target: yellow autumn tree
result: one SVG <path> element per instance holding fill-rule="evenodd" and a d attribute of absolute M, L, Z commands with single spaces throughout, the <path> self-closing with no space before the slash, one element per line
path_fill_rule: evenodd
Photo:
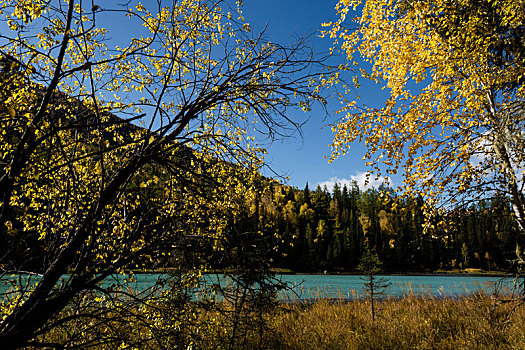
<path fill-rule="evenodd" d="M 325 66 L 311 55 L 311 50 L 301 41 L 287 48 L 267 41 L 244 21 L 240 2 L 189 0 L 141 4 L 133 1 L 110 8 L 105 4 L 74 0 L 38 1 L 0 1 L 0 19 L 10 29 L 0 34 L 0 279 L 11 288 L 0 289 L 0 343 L 5 350 L 31 345 L 84 348 L 102 346 L 141 347 L 142 342 L 155 338 L 163 347 L 190 346 L 189 342 L 168 343 L 174 336 L 163 336 L 157 309 L 150 317 L 140 312 L 153 306 L 143 294 L 132 296 L 122 288 L 100 284 L 110 275 L 167 263 L 182 267 L 189 255 L 186 288 L 205 270 L 208 248 L 220 254 L 221 244 L 250 192 L 259 190 L 254 185 L 266 151 L 257 144 L 286 136 L 300 125 L 286 114 L 291 107 L 308 110 L 313 102 L 324 102 L 315 83 Z M 114 44 L 112 34 L 101 23 L 130 28 L 133 35 L 125 45 Z M 180 333 L 184 327 L 175 319 L 163 324 Z M 48 332 L 61 335 L 46 344 Z M 141 326 L 128 322 L 134 318 Z"/>
<path fill-rule="evenodd" d="M 525 234 L 525 207 L 523 195 L 523 173 L 525 169 L 524 137 L 525 105 L 524 95 L 525 51 L 525 7 L 522 1 L 424 0 L 340 0 L 336 8 L 339 14 L 339 21 L 326 24 L 325 35 L 334 39 L 335 47 L 343 50 L 349 60 L 359 66 L 354 82 L 357 86 L 363 78 L 378 83 L 389 92 L 389 98 L 378 108 L 362 106 L 348 95 L 343 97 L 342 119 L 334 126 L 333 159 L 345 154 L 353 141 L 363 142 L 368 147 L 364 158 L 377 174 L 384 172 L 388 175 L 400 173 L 404 176 L 402 189 L 406 195 L 422 196 L 426 201 L 428 215 L 436 208 L 464 204 L 482 197 L 503 195 L 510 199 L 520 233 Z M 520 247 L 517 253 L 521 260 Z"/>

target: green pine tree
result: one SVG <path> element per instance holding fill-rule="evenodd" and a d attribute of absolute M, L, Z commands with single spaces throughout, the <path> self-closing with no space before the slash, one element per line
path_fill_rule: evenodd
<path fill-rule="evenodd" d="M 357 269 L 365 275 L 361 278 L 364 282 L 364 286 L 363 288 L 365 293 L 369 299 L 371 304 L 371 308 L 372 320 L 375 321 L 375 302 L 376 298 L 385 294 L 385 290 L 391 284 L 386 278 L 377 276 L 382 270 L 382 263 L 376 253 L 370 249 L 370 247 L 366 244 Z"/>

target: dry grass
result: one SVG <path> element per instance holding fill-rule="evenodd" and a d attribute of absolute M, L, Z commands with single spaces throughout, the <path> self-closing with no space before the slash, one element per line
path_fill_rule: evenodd
<path fill-rule="evenodd" d="M 379 303 L 376 321 L 372 322 L 369 302 L 363 300 L 349 301 L 318 298 L 312 305 L 291 305 L 288 312 L 274 319 L 272 323 L 272 339 L 268 338 L 268 348 L 293 349 L 472 349 L 525 349 L 525 306 L 516 308 L 516 303 L 501 303 L 496 299 L 483 293 L 480 293 L 456 299 L 437 299 L 429 295 L 417 296 L 412 294 L 399 299 L 385 300 Z"/>
<path fill-rule="evenodd" d="M 516 302 L 502 303 L 500 298 L 495 298 L 482 292 L 461 298 L 436 298 L 428 294 L 417 295 L 410 293 L 399 299 L 387 299 L 377 303 L 376 320 L 372 322 L 369 302 L 365 300 L 348 301 L 348 295 L 333 299 L 334 291 L 309 295 L 314 301 L 308 304 L 293 302 L 282 304 L 277 308 L 262 308 L 258 310 L 248 307 L 235 308 L 222 303 L 211 309 L 203 309 L 191 303 L 191 313 L 181 314 L 165 307 L 149 327 L 132 324 L 133 332 L 119 327 L 120 339 L 145 340 L 138 348 L 159 349 L 175 348 L 210 349 L 302 349 L 308 350 L 327 349 L 490 349 L 525 349 L 525 305 L 519 306 Z M 60 340 L 61 336 L 55 332 L 49 339 Z M 108 349 L 113 347 L 95 346 L 91 349 Z"/>

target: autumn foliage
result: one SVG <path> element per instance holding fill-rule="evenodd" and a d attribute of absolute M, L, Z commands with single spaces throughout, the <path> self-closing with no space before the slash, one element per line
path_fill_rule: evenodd
<path fill-rule="evenodd" d="M 118 5 L 69 0 L 65 1 L 1 1 L 0 16 L 8 29 L 0 35 L 1 70 L 0 75 L 0 268 L 2 280 L 12 286 L 0 299 L 0 343 L 5 350 L 28 345 L 46 346 L 45 333 L 60 328 L 68 335 L 59 346 L 87 348 L 105 342 L 125 346 L 130 339 L 117 336 L 115 329 L 129 325 L 130 316 L 160 336 L 151 295 L 130 296 L 125 286 L 103 286 L 100 282 L 111 275 L 158 266 L 167 261 L 178 268 L 178 276 L 190 275 L 178 290 L 195 286 L 194 278 L 207 269 L 206 257 L 226 251 L 229 241 L 242 242 L 236 238 L 258 232 L 232 232 L 248 193 L 263 190 L 255 185 L 265 150 L 258 145 L 293 133 L 301 122 L 288 117 L 288 108 L 309 109 L 312 103 L 324 101 L 315 82 L 326 67 L 301 40 L 288 48 L 265 40 L 244 21 L 240 3 L 194 0 L 142 4 L 135 1 Z M 102 23 L 132 28 L 133 35 L 116 40 Z M 85 328 L 97 329 L 98 338 L 82 339 Z"/>
<path fill-rule="evenodd" d="M 461 203 L 502 194 L 511 200 L 517 222 L 523 233 L 524 205 L 522 190 L 524 162 L 523 143 L 524 52 L 523 33 L 525 22 L 525 9 L 520 1 L 428 1 L 424 0 L 354 1 L 347 0 L 338 2 L 339 21 L 327 23 L 325 35 L 334 39 L 335 47 L 344 51 L 349 61 L 359 66 L 354 85 L 365 79 L 381 84 L 389 93 L 389 98 L 378 108 L 362 106 L 349 95 L 343 95 L 343 120 L 334 126 L 333 159 L 346 153 L 351 142 L 362 141 L 368 146 L 364 157 L 377 174 L 385 171 L 388 175 L 400 173 L 404 176 L 403 191 L 408 194 L 424 196 L 429 216 L 438 205 Z M 359 63 L 361 58 L 372 65 L 370 69 Z"/>

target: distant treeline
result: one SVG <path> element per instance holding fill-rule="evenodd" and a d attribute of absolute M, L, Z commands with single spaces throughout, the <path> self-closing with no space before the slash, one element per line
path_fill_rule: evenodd
<path fill-rule="evenodd" d="M 175 247 L 172 255 L 154 262 L 142 264 L 147 268 L 175 267 L 185 269 L 205 263 L 212 269 L 235 269 L 241 271 L 268 271 L 269 267 L 289 269 L 299 272 L 319 272 L 326 271 L 355 272 L 365 245 L 369 245 L 378 255 L 382 262 L 385 272 L 423 272 L 471 268 L 480 268 L 484 270 L 505 270 L 509 268 L 509 261 L 515 258 L 515 246 L 518 235 L 510 204 L 504 197 L 478 201 L 474 204 L 451 209 L 446 214 L 447 226 L 424 232 L 423 200 L 398 198 L 393 190 L 385 187 L 363 191 L 355 185 L 349 187 L 336 184 L 331 193 L 325 188 L 316 187 L 312 192 L 307 185 L 303 190 L 283 185 L 260 177 L 246 194 L 244 201 L 230 219 L 229 232 L 223 233 L 220 243 L 212 237 L 191 237 L 181 238 L 180 247 Z M 26 270 L 40 271 L 43 250 L 37 234 L 20 241 L 17 234 L 7 237 L 7 244 L 0 246 L 0 254 L 7 256 L 13 266 L 24 265 Z M 21 251 L 30 248 L 34 255 L 30 261 L 21 261 Z M 396 200 L 385 201 L 382 192 L 386 192 Z"/>
<path fill-rule="evenodd" d="M 450 209 L 446 215 L 447 227 L 435 229 L 428 233 L 423 231 L 424 219 L 422 199 L 409 200 L 397 198 L 393 201 L 385 201 L 380 193 L 386 191 L 395 199 L 393 190 L 385 188 L 360 191 L 356 184 L 350 187 L 335 185 L 331 194 L 325 187 L 311 191 L 307 185 L 303 190 L 272 183 L 267 189 L 258 195 L 254 195 L 247 201 L 244 226 L 255 226 L 265 237 L 276 236 L 272 256 L 272 266 L 302 271 L 354 271 L 358 264 L 365 243 L 375 250 L 383 262 L 386 272 L 427 271 L 446 269 L 480 268 L 485 270 L 506 269 L 514 255 L 517 232 L 508 201 L 503 198 L 479 201 L 475 204 Z"/>

